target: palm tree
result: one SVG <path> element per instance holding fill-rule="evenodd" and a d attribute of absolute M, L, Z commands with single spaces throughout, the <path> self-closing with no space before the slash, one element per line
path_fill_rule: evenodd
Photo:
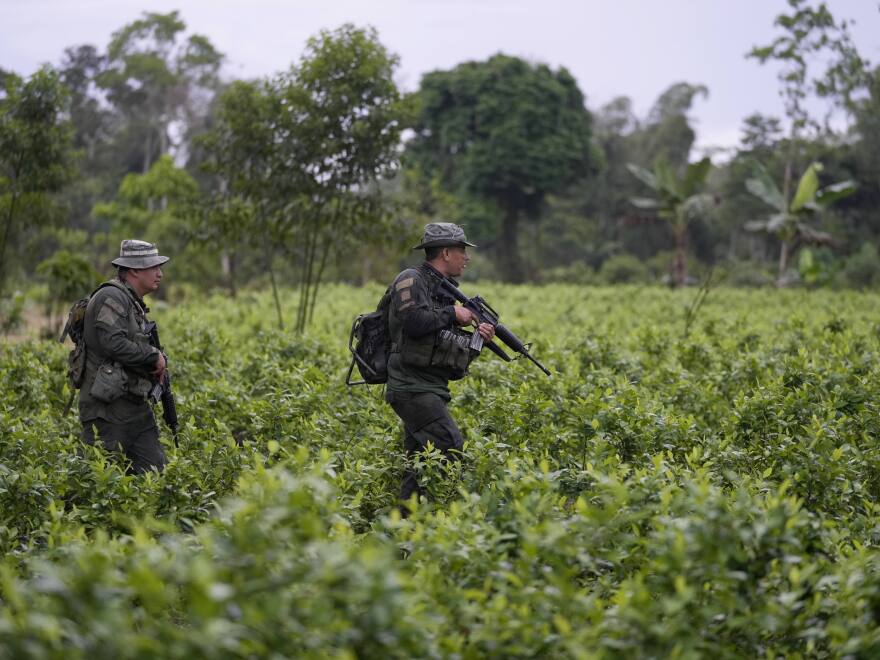
<path fill-rule="evenodd" d="M 687 277 L 687 229 L 690 222 L 697 218 L 706 216 L 714 202 L 712 195 L 700 192 L 705 182 L 712 165 L 708 157 L 697 162 L 688 164 L 680 178 L 666 160 L 661 158 L 656 160 L 651 171 L 630 163 L 626 166 L 634 176 L 655 191 L 657 197 L 651 198 L 637 197 L 630 200 L 634 206 L 643 209 L 656 211 L 657 216 L 669 222 L 674 236 L 675 244 L 675 255 L 673 267 L 673 278 L 676 286 L 685 286 Z"/>
<path fill-rule="evenodd" d="M 810 220 L 834 202 L 853 193 L 858 185 L 851 179 L 820 188 L 818 175 L 822 168 L 821 162 L 813 162 L 802 175 L 793 198 L 788 202 L 766 170 L 759 164 L 755 165 L 753 177 L 746 181 L 747 190 L 777 211 L 765 219 L 749 221 L 744 226 L 746 230 L 766 233 L 776 236 L 780 242 L 780 253 L 778 265 L 777 285 L 782 286 L 790 258 L 800 245 L 834 245 L 835 239 L 829 234 L 818 230 L 809 224 Z"/>

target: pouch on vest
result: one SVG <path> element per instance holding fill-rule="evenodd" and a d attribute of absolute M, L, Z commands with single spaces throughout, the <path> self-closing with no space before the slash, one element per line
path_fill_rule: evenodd
<path fill-rule="evenodd" d="M 129 373 L 127 376 L 126 391 L 137 398 L 146 399 L 148 395 L 153 387 L 152 381 L 139 375 Z"/>
<path fill-rule="evenodd" d="M 117 362 L 107 362 L 100 365 L 98 368 L 96 377 L 90 389 L 90 395 L 94 398 L 104 403 L 110 403 L 121 397 L 126 391 L 126 386 L 127 378 L 123 368 Z"/>
<path fill-rule="evenodd" d="M 466 375 L 468 366 L 472 358 L 470 346 L 471 340 L 471 333 L 465 331 L 444 329 L 437 333 L 435 346 L 429 366 L 449 369 L 451 373 L 450 380 L 457 380 L 462 378 Z"/>

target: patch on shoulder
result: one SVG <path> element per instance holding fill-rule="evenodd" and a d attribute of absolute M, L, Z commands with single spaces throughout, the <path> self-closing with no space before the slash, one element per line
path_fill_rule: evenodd
<path fill-rule="evenodd" d="M 411 292 L 409 289 L 405 289 L 400 292 L 400 300 L 404 302 L 407 301 L 411 299 Z"/>
<path fill-rule="evenodd" d="M 111 296 L 106 296 L 100 310 L 96 318 L 96 322 L 101 322 L 110 325 L 114 325 L 119 318 L 125 315 L 125 307 Z"/>
<path fill-rule="evenodd" d="M 396 290 L 400 291 L 402 289 L 406 289 L 412 286 L 414 282 L 415 277 L 409 277 L 399 281 L 395 286 Z"/>

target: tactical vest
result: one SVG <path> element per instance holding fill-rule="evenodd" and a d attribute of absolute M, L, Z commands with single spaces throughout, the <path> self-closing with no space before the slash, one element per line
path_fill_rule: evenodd
<path fill-rule="evenodd" d="M 152 382 L 146 375 L 123 367 L 104 354 L 100 346 L 89 346 L 87 351 L 86 372 L 83 387 L 90 389 L 93 395 L 97 394 L 94 386 L 97 379 L 108 380 L 108 390 L 119 388 L 118 394 L 128 394 L 137 399 L 145 399 L 152 386 Z M 151 344 L 146 325 L 146 313 L 133 295 L 124 284 L 116 280 L 111 280 L 99 287 L 112 286 L 124 293 L 128 301 L 131 312 L 127 316 L 126 338 L 135 343 L 145 346 Z M 86 310 L 86 314 L 94 316 L 93 306 L 99 297 L 93 294 Z M 96 396 L 100 400 L 109 401 L 102 396 Z"/>
<path fill-rule="evenodd" d="M 400 360 L 405 365 L 418 368 L 435 368 L 448 370 L 448 380 L 458 380 L 466 375 L 468 366 L 475 355 L 469 347 L 471 334 L 454 325 L 419 337 L 412 337 L 404 333 L 401 321 L 394 313 L 389 318 L 389 331 L 393 339 L 390 352 L 400 354 Z M 392 287 L 396 287 L 397 283 L 408 277 L 415 277 L 426 289 L 432 308 L 438 311 L 455 304 L 455 299 L 440 287 L 441 280 L 424 266 L 417 269 L 408 269 L 399 275 Z"/>

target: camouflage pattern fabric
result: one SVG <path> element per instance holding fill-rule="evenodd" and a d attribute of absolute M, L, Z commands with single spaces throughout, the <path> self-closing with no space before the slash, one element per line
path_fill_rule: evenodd
<path fill-rule="evenodd" d="M 465 246 L 476 247 L 475 244 L 468 242 L 463 228 L 456 224 L 442 222 L 440 223 L 430 223 L 425 226 L 423 237 L 421 243 L 413 248 L 415 250 L 431 247 L 458 246 Z"/>

